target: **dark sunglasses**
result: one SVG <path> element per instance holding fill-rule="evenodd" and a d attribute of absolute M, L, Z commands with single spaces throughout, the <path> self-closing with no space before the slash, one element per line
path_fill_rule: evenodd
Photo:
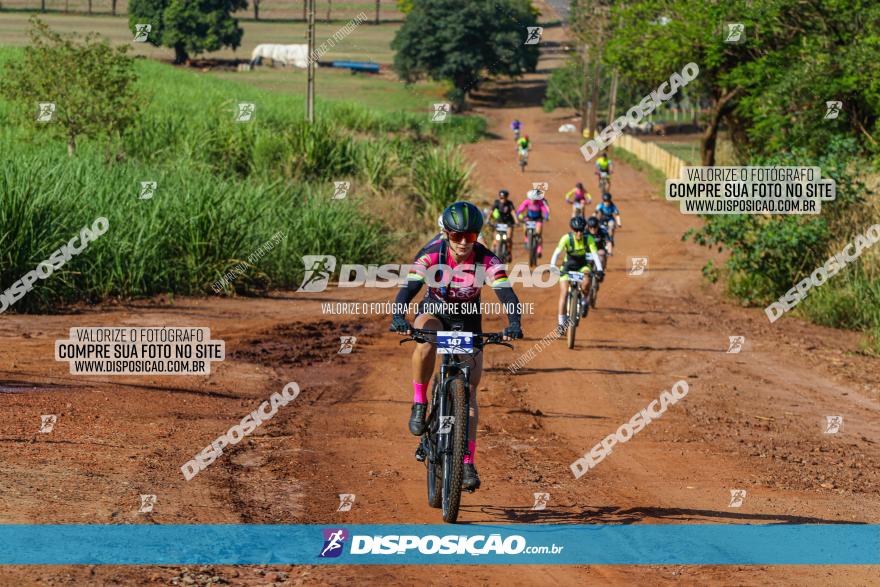
<path fill-rule="evenodd" d="M 459 243 L 463 242 L 468 243 L 473 243 L 477 241 L 478 237 L 478 233 L 474 232 L 460 232 L 448 231 L 447 235 L 450 241 Z"/>

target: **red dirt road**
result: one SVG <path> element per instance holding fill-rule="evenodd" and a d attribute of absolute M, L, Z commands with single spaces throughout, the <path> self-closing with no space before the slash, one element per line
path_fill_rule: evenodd
<path fill-rule="evenodd" d="M 463 498 L 462 523 L 880 523 L 880 425 L 875 417 L 880 399 L 880 360 L 857 354 L 859 336 L 786 319 L 770 325 L 761 310 L 738 308 L 704 285 L 700 270 L 710 253 L 679 238 L 699 220 L 681 215 L 642 175 L 617 161 L 613 192 L 623 214 L 623 229 L 594 313 L 589 314 L 574 351 L 558 340 L 512 377 L 506 367 L 554 328 L 557 289 L 517 289 L 522 302 L 534 303 L 534 314 L 524 316 L 525 339 L 513 351 L 490 346 L 480 393 L 480 429 L 476 458 L 484 488 Z M 423 466 L 412 458 L 416 443 L 405 428 L 411 399 L 409 353 L 388 330 L 388 316 L 322 315 L 321 302 L 385 301 L 394 294 L 389 290 L 330 290 L 320 294 L 282 292 L 263 300 L 179 299 L 56 316 L 4 315 L 0 323 L 0 519 L 4 523 L 439 523 L 439 512 L 426 506 Z M 545 585 L 624 584 L 778 585 L 879 584 L 877 567 L 614 566 L 340 567 L 36 567 L 0 569 L 0 585 L 317 584 L 415 584 Z M 578 150 L 577 138 L 555 132 L 563 120 L 532 106 L 484 110 L 498 138 L 465 148 L 483 195 L 505 187 L 520 198 L 534 181 L 548 181 L 552 211 L 545 242 L 554 243 L 565 232 L 569 213 L 562 196 L 580 178 L 595 193 L 596 184 Z M 121 377 L 73 376 L 54 357 L 54 340 L 66 337 L 70 326 L 206 326 L 226 344 L 228 358 L 207 377 Z M 188 483 L 178 467 L 290 380 L 303 389 L 295 401 Z M 568 465 L 680 379 L 689 381 L 690 394 L 579 480 L 573 477 Z M 508 127 L 514 115 L 523 121 L 535 144 L 525 175 L 518 171 Z M 527 100 L 546 74 L 535 74 L 517 85 L 511 97 Z M 628 276 L 625 261 L 633 255 L 650 259 L 644 276 Z M 825 415 L 843 415 L 845 425 L 839 434 L 824 434 Z M 158 495 L 153 514 L 138 514 L 139 494 Z M 353 354 L 337 355 L 341 335 L 358 336 Z M 41 414 L 59 415 L 53 433 L 38 434 Z M 339 492 L 357 495 L 351 512 L 336 512 Z M 746 336 L 741 354 L 727 354 L 728 336 Z M 731 488 L 748 491 L 741 508 L 728 508 Z M 531 511 L 534 491 L 551 494 L 544 511 Z M 483 320 L 486 330 L 500 329 L 505 322 L 496 317 Z M 546 41 L 559 41 L 561 29 L 545 29 Z M 551 52 L 540 66 L 553 67 Z"/>

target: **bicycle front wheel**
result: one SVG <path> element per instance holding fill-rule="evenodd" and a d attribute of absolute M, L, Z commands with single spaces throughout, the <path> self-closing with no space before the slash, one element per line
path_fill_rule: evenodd
<path fill-rule="evenodd" d="M 451 414 L 454 418 L 449 445 L 450 450 L 443 455 L 443 474 L 442 505 L 443 521 L 449 523 L 455 523 L 458 516 L 462 489 L 463 465 L 463 460 L 466 448 L 467 434 L 467 408 L 466 404 L 467 384 L 463 377 L 458 377 L 449 383 L 448 392 L 451 405 Z"/>
<path fill-rule="evenodd" d="M 579 294 L 577 286 L 571 287 L 568 297 L 567 320 L 568 320 L 567 329 L 567 349 L 573 349 L 575 341 L 577 325 L 579 321 Z"/>

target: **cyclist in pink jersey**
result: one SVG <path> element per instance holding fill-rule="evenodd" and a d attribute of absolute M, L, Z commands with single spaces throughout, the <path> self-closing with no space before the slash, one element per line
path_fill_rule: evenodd
<path fill-rule="evenodd" d="M 542 190 L 533 189 L 528 192 L 526 198 L 516 210 L 517 217 L 522 220 L 524 218 L 527 220 L 536 221 L 536 233 L 541 236 L 543 222 L 549 221 L 550 210 L 549 205 L 544 198 Z M 539 241 L 537 253 L 540 258 L 542 251 L 542 246 Z M 526 237 L 525 241 L 526 247 L 528 244 L 528 240 Z"/>
<path fill-rule="evenodd" d="M 395 299 L 396 309 L 406 308 L 427 282 L 427 292 L 419 307 L 413 327 L 435 330 L 452 330 L 452 322 L 461 324 L 463 331 L 482 332 L 480 305 L 481 288 L 484 282 L 493 289 L 506 311 L 509 325 L 504 331 L 506 339 L 522 338 L 520 320 L 519 301 L 510 284 L 504 263 L 488 249 L 476 241 L 483 224 L 482 214 L 476 206 L 466 202 L 456 202 L 446 209 L 443 216 L 443 239 L 428 244 L 419 253 L 408 274 L 406 286 L 400 289 Z M 413 402 L 409 425 L 410 432 L 417 437 L 424 433 L 427 404 L 427 387 L 435 366 L 436 346 L 429 343 L 419 343 L 412 356 L 413 380 Z M 470 402 L 471 414 L 462 486 L 466 489 L 477 489 L 480 482 L 474 463 L 478 412 L 476 392 L 481 377 L 483 358 L 481 344 L 476 344 L 478 352 L 475 356 L 475 366 L 471 376 Z M 411 327 L 404 313 L 395 313 L 390 330 L 398 332 L 408 332 Z"/>

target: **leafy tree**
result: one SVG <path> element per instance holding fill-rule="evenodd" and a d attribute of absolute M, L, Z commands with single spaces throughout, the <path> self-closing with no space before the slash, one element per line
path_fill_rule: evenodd
<path fill-rule="evenodd" d="M 16 105 L 18 116 L 51 132 L 66 136 L 69 156 L 74 154 L 79 137 L 118 136 L 134 121 L 139 109 L 139 99 L 132 86 L 137 77 L 133 70 L 133 58 L 127 55 L 128 45 L 111 48 L 106 40 L 98 41 L 96 33 L 88 34 L 81 43 L 76 35 L 63 36 L 53 31 L 36 16 L 31 16 L 30 45 L 24 49 L 24 59 L 6 62 L 4 75 L 0 76 L 0 94 Z M 55 103 L 50 122 L 36 122 L 37 107 L 39 102 Z"/>
<path fill-rule="evenodd" d="M 396 52 L 393 68 L 408 84 L 426 75 L 430 79 L 450 81 L 454 89 L 448 95 L 460 108 L 468 93 L 478 88 L 482 82 L 492 76 L 506 75 L 518 76 L 535 68 L 538 57 L 537 45 L 525 45 L 527 27 L 537 25 L 537 15 L 529 0 L 420 0 L 414 4 L 406 20 L 395 36 L 391 46 Z"/>
<path fill-rule="evenodd" d="M 717 132 L 723 122 L 727 124 L 743 159 L 752 154 L 768 154 L 793 145 L 805 146 L 818 155 L 832 135 L 847 134 L 857 137 L 876 152 L 880 93 L 880 4 L 871 0 L 814 0 L 806 3 L 799 0 L 639 0 L 617 5 L 612 21 L 616 23 L 605 56 L 625 76 L 650 90 L 691 60 L 700 66 L 700 75 L 687 89 L 701 91 L 711 99 L 712 107 L 702 145 L 703 165 L 713 165 Z M 745 43 L 723 43 L 722 26 L 726 21 L 745 24 Z M 824 119 L 826 101 L 837 99 L 844 103 L 844 114 L 837 123 Z"/>
<path fill-rule="evenodd" d="M 568 58 L 563 66 L 551 72 L 543 105 L 544 111 L 551 111 L 556 108 L 565 107 L 577 109 L 581 108 L 584 96 L 584 65 L 583 60 L 576 56 Z"/>
<path fill-rule="evenodd" d="M 129 25 L 134 34 L 136 24 L 150 24 L 152 28 L 146 41 L 156 46 L 165 46 L 173 48 L 175 52 L 175 63 L 184 63 L 189 59 L 190 55 L 216 51 L 223 47 L 239 48 L 244 30 L 238 26 L 238 20 L 231 16 L 234 11 L 247 9 L 247 0 L 131 0 L 129 4 Z"/>

